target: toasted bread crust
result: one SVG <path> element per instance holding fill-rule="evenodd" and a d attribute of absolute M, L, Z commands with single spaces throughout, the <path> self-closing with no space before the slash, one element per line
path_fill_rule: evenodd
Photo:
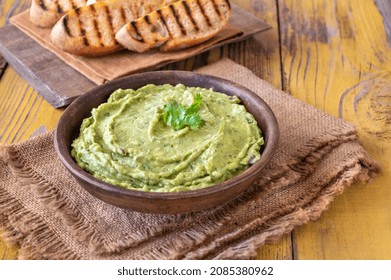
<path fill-rule="evenodd" d="M 32 23 L 40 27 L 45 28 L 50 28 L 61 18 L 63 14 L 71 10 L 72 9 L 86 5 L 87 0 L 32 0 L 30 10 L 30 19 Z"/>
<path fill-rule="evenodd" d="M 181 49 L 201 43 L 209 39 L 220 31 L 228 22 L 231 12 L 229 0 L 183 0 L 163 7 L 127 24 L 118 31 L 116 35 L 116 40 L 127 49 L 138 52 L 142 52 L 158 46 L 161 51 L 169 51 Z"/>
<path fill-rule="evenodd" d="M 100 56 L 118 51 L 123 48 L 118 44 L 114 43 L 105 45 L 89 45 L 87 41 L 81 36 L 77 36 L 71 39 L 69 37 L 70 32 L 67 25 L 61 24 L 56 24 L 53 28 L 51 34 L 51 41 L 56 43 L 54 44 L 66 52 L 78 55 L 87 56 Z M 67 21 L 67 14 L 60 20 Z"/>
<path fill-rule="evenodd" d="M 175 0 L 165 0 L 161 1 L 153 0 L 146 0 L 138 2 L 130 0 L 108 0 L 81 7 L 70 11 L 61 18 L 52 29 L 51 38 L 53 44 L 65 51 L 73 54 L 85 56 L 98 56 L 108 54 L 117 51 L 123 47 L 116 42 L 115 33 L 128 22 L 133 20 L 138 17 L 157 9 L 162 5 L 173 2 Z"/>

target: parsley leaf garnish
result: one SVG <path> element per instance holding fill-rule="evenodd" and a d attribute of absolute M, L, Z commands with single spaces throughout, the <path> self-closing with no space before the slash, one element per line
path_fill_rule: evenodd
<path fill-rule="evenodd" d="M 184 106 L 175 101 L 169 103 L 164 105 L 164 115 L 163 119 L 166 125 L 178 130 L 182 129 L 188 126 L 193 130 L 197 130 L 202 123 L 201 117 L 198 112 L 200 106 L 202 102 L 202 98 L 200 94 L 197 94 L 194 99 L 194 102 L 189 106 Z"/>

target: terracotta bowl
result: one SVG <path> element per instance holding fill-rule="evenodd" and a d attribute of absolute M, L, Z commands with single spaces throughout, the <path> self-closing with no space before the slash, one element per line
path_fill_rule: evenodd
<path fill-rule="evenodd" d="M 182 71 L 157 71 L 133 75 L 110 82 L 97 87 L 76 99 L 63 113 L 58 123 L 55 134 L 55 147 L 61 161 L 83 188 L 102 201 L 123 208 L 143 212 L 172 214 L 190 212 L 218 206 L 231 200 L 238 196 L 246 189 L 250 187 L 257 178 L 262 175 L 262 169 L 270 160 L 276 148 L 279 134 L 277 122 L 273 113 L 267 104 L 255 93 L 233 82 L 211 76 Z M 187 86 L 210 88 L 225 94 L 238 96 L 246 108 L 256 119 L 265 139 L 265 145 L 263 146 L 261 159 L 240 174 L 228 180 L 203 189 L 173 193 L 155 192 L 148 192 L 132 190 L 109 184 L 95 178 L 77 165 L 70 154 L 72 141 L 78 136 L 82 120 L 90 116 L 92 109 L 107 101 L 111 93 L 119 88 L 131 88 L 136 89 L 151 83 L 158 85 L 165 84 L 176 84 L 181 83 Z"/>

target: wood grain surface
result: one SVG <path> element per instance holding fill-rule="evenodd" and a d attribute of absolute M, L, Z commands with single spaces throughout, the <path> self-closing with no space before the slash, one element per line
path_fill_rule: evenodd
<path fill-rule="evenodd" d="M 38 45 L 35 41 L 13 25 L 9 25 L 0 29 L 0 52 L 12 67 L 38 92 L 54 107 L 62 107 L 69 104 L 78 96 L 96 86 L 96 84 L 65 63 L 54 54 Z"/>
<path fill-rule="evenodd" d="M 228 57 L 252 70 L 255 74 L 303 101 L 331 114 L 351 122 L 357 126 L 360 141 L 368 151 L 382 166 L 383 174 L 367 185 L 353 185 L 333 202 L 319 220 L 307 224 L 296 229 L 273 244 L 263 246 L 259 251 L 258 259 L 391 259 L 391 156 L 391 31 L 390 2 L 386 0 L 365 0 L 361 1 L 347 0 L 336 1 L 320 0 L 239 0 L 233 1 L 271 25 L 273 29 L 240 43 L 232 44 L 177 63 L 170 64 L 166 69 L 176 69 L 191 70 L 224 57 Z M 0 79 L 0 143 L 9 143 L 24 140 L 38 133 L 54 128 L 62 111 L 54 109 L 8 66 Z M 3 0 L 0 4 L 0 26 L 5 24 L 10 15 L 24 9 L 30 0 Z M 0 242 L 0 259 L 13 259 L 17 257 L 17 250 Z"/>
<path fill-rule="evenodd" d="M 284 87 L 290 94 L 335 116 L 340 117 L 356 125 L 361 143 L 375 159 L 379 161 L 383 169 L 383 174 L 367 186 L 354 185 L 333 203 L 328 211 L 317 221 L 298 228 L 295 232 L 293 240 L 297 248 L 295 258 L 304 259 L 391 259 L 391 188 L 391 161 L 391 59 L 389 30 L 390 24 L 390 1 L 333 1 L 319 0 L 313 1 L 285 0 L 279 2 L 279 14 Z"/>

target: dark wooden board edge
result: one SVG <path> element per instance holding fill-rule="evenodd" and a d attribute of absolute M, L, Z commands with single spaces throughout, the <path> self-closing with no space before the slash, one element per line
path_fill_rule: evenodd
<path fill-rule="evenodd" d="M 95 87 L 97 85 L 66 64 L 54 54 L 38 45 L 35 41 L 14 26 L 10 25 L 0 29 L 0 53 L 4 58 L 15 70 L 26 81 L 55 108 L 63 107 L 69 104 L 78 96 Z M 59 93 L 65 90 L 72 95 L 68 97 Z M 44 63 L 44 67 L 40 66 Z"/>
<path fill-rule="evenodd" d="M 1 56 L 0 57 L 0 76 L 1 74 L 6 67 L 6 63 L 5 59 Z"/>

